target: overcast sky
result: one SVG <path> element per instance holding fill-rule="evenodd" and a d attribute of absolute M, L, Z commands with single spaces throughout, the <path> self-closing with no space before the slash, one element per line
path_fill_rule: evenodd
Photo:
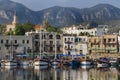
<path fill-rule="evenodd" d="M 112 5 L 120 8 L 120 0 L 11 0 L 17 2 L 18 2 L 23 4 L 29 8 L 36 11 L 47 8 L 55 6 L 71 7 L 82 8 L 86 8 L 91 7 L 97 4 L 103 3 L 112 4 Z"/>

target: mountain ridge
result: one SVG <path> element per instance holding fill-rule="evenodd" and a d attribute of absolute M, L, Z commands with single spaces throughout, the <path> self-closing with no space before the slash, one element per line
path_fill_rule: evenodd
<path fill-rule="evenodd" d="M 23 23 L 29 21 L 32 23 L 37 24 L 42 24 L 44 20 L 48 20 L 49 23 L 54 26 L 58 27 L 62 27 L 71 25 L 75 24 L 79 24 L 83 22 L 96 21 L 104 21 L 102 22 L 109 20 L 107 21 L 112 20 L 120 20 L 120 9 L 109 4 L 99 4 L 89 8 L 85 8 L 81 9 L 72 7 L 65 7 L 55 6 L 45 9 L 38 11 L 34 11 L 19 3 L 11 1 L 12 0 L 0 0 L 0 23 L 3 24 L 3 23 L 5 24 L 12 21 L 12 19 L 15 11 L 16 13 L 18 18 L 18 22 L 21 23 Z"/>

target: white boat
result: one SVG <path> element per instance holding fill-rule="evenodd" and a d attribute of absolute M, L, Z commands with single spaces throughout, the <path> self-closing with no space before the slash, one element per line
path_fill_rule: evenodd
<path fill-rule="evenodd" d="M 91 66 L 92 62 L 88 57 L 87 59 L 85 55 L 85 58 L 81 60 L 81 67 L 83 68 L 87 68 Z"/>
<path fill-rule="evenodd" d="M 26 60 L 24 60 L 20 62 L 20 66 L 29 66 L 30 64 L 30 62 Z"/>
<path fill-rule="evenodd" d="M 111 66 L 116 66 L 117 64 L 117 58 L 112 58 L 111 60 L 110 58 L 110 62 Z"/>
<path fill-rule="evenodd" d="M 81 68 L 90 68 L 91 66 L 91 61 L 87 60 L 83 60 L 82 62 L 81 60 Z"/>
<path fill-rule="evenodd" d="M 4 62 L 4 66 L 17 66 L 17 62 L 14 60 L 5 60 Z"/>
<path fill-rule="evenodd" d="M 110 66 L 106 63 L 97 63 L 97 67 L 107 67 Z"/>
<path fill-rule="evenodd" d="M 16 68 L 17 66 L 17 62 L 14 60 L 5 60 L 3 61 L 2 62 L 1 68 L 2 67 L 7 69 Z"/>
<path fill-rule="evenodd" d="M 49 62 L 45 60 L 36 59 L 35 61 L 34 59 L 33 65 L 36 66 L 48 66 L 49 64 Z"/>
<path fill-rule="evenodd" d="M 97 67 L 109 67 L 110 65 L 110 63 L 108 59 L 106 58 L 100 58 L 97 62 Z"/>

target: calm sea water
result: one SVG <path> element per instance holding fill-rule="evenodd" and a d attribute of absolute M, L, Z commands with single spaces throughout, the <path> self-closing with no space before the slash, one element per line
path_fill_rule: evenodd
<path fill-rule="evenodd" d="M 11 68 L 13 69 L 1 68 L 0 71 L 0 80 L 120 80 L 120 74 L 119 69 L 115 68 L 97 68 L 83 69 L 79 68 L 75 69 L 73 69 L 69 67 L 65 67 L 63 68 L 55 68 L 57 69 L 51 68 L 40 69 L 36 68 L 37 69 L 33 68 Z"/>

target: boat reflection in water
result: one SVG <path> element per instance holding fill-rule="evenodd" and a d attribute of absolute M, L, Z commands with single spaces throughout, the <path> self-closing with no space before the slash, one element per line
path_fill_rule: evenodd
<path fill-rule="evenodd" d="M 21 68 L 15 69 L 17 68 L 13 69 L 0 69 L 0 80 L 9 80 L 7 79 L 11 80 L 120 80 L 120 79 L 119 79 L 120 75 L 119 71 L 115 68 L 99 68 L 83 69 L 80 68 L 74 69 L 68 67 L 64 67 L 66 68 L 59 68 L 53 69 L 55 68 L 39 69 L 29 68 L 25 69 Z"/>

